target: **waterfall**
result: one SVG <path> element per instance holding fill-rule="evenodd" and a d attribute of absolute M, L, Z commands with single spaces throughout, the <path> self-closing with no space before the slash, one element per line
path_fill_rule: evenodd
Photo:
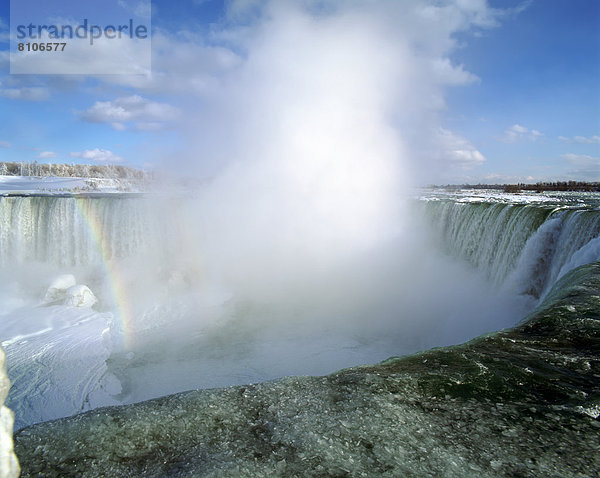
<path fill-rule="evenodd" d="M 484 202 L 472 203 L 449 200 L 431 200 L 425 202 L 425 215 L 431 223 L 443 249 L 450 254 L 466 260 L 482 272 L 496 285 L 512 288 L 517 292 L 531 295 L 537 298 L 542 297 L 559 278 L 574 267 L 600 259 L 600 247 L 597 242 L 600 235 L 600 210 L 584 206 L 568 208 L 542 204 L 518 204 L 502 202 Z"/>
<path fill-rule="evenodd" d="M 445 199 L 424 201 L 424 214 L 432 225 L 442 248 L 452 255 L 466 260 L 486 275 L 491 282 L 499 286 L 512 286 L 519 292 L 539 298 L 564 274 L 578 265 L 598 260 L 600 255 L 600 210 L 585 205 L 568 207 L 544 204 L 519 204 L 503 202 L 483 202 L 473 203 Z M 0 266 L 37 262 L 68 266 L 94 264 L 101 260 L 128 256 L 150 247 L 150 242 L 160 235 L 161 228 L 151 220 L 150 207 L 146 199 L 118 196 L 87 198 L 47 196 L 0 196 Z"/>
<path fill-rule="evenodd" d="M 150 238 L 149 230 L 151 226 L 145 201 L 138 198 L 111 197 L 85 198 L 46 196 L 32 196 L 12 197 L 0 197 L 0 266 L 33 262 L 41 262 L 67 266 L 92 264 L 104 259 L 127 256 L 143 248 Z"/>

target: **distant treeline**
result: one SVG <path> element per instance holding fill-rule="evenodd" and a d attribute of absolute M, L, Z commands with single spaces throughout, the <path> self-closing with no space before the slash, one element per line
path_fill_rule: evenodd
<path fill-rule="evenodd" d="M 556 182 L 540 182 L 533 184 L 520 183 L 516 184 L 483 184 L 469 185 L 471 184 L 457 185 L 434 186 L 432 187 L 452 190 L 455 189 L 497 189 L 512 193 L 524 191 L 532 191 L 540 193 L 546 191 L 575 191 L 600 192 L 600 182 L 561 181 Z"/>
<path fill-rule="evenodd" d="M 152 174 L 124 166 L 114 165 L 95 165 L 73 164 L 56 164 L 16 162 L 0 162 L 0 175 L 46 177 L 52 176 L 57 177 L 109 178 L 114 179 L 150 179 Z"/>

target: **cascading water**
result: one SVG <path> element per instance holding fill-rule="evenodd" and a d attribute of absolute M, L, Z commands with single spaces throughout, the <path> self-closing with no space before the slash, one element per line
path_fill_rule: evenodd
<path fill-rule="evenodd" d="M 563 205 L 539 203 L 533 204 L 517 204 L 506 202 L 466 202 L 436 198 L 425 203 L 425 213 L 439 236 L 442 248 L 452 255 L 465 259 L 483 273 L 496 285 L 512 288 L 516 293 L 527 294 L 537 298 L 543 297 L 559 277 L 574 267 L 600 259 L 600 255 L 593 254 L 589 244 L 600 236 L 600 211 L 596 204 Z M 571 267 L 567 267 L 577 252 L 586 248 L 590 251 L 584 260 L 573 262 Z"/>
<path fill-rule="evenodd" d="M 288 273 L 308 276 L 309 286 L 302 288 L 280 288 L 268 270 L 246 268 L 259 261 L 244 263 L 239 273 L 250 280 L 219 283 L 214 267 L 222 260 L 228 260 L 232 238 L 225 238 L 228 247 L 213 250 L 219 241 L 204 242 L 203 217 L 190 215 L 189 197 L 162 201 L 162 208 L 145 197 L 116 196 L 83 198 L 63 196 L 0 197 L 0 264 L 5 280 L 0 295 L 4 308 L 0 313 L 13 388 L 8 402 L 16 412 L 16 428 L 107 404 L 133 402 L 183 390 L 262 381 L 293 374 L 320 374 L 362 363 L 368 363 L 438 345 L 456 344 L 474 336 L 516 324 L 535 304 L 555 282 L 571 268 L 599 259 L 600 211 L 594 199 L 580 203 L 564 199 L 524 204 L 508 199 L 470 202 L 463 199 L 431 196 L 412 207 L 432 226 L 437 242 L 419 234 L 391 244 L 314 278 L 317 268 L 297 265 Z M 92 288 L 100 302 L 85 313 L 56 302 L 37 308 L 52 275 L 72 273 Z M 265 274 L 276 293 L 252 295 L 253 288 L 234 288 L 259 279 Z M 21 276 L 38 283 L 28 298 L 19 282 L 19 270 L 34 268 Z M 474 266 L 470 268 L 437 252 L 437 248 Z M 136 338 L 128 348 L 120 345 L 126 333 Z M 119 264 L 120 282 L 110 276 Z M 227 270 L 236 270 L 236 255 Z M 36 274 L 43 264 L 46 275 Z M 127 298 L 127 312 L 121 299 Z"/>
<path fill-rule="evenodd" d="M 117 315 L 119 304 L 115 289 L 115 277 L 110 277 L 119 262 L 148 250 L 158 234 L 145 199 L 114 194 L 109 196 L 0 196 L 0 275 L 2 282 L 0 289 L 0 336 L 7 348 L 9 373 L 13 384 L 8 400 L 16 414 L 15 427 L 67 415 L 96 406 L 118 403 L 110 397 L 119 391 L 118 382 L 107 373 L 106 361 L 111 350 L 108 332 Z M 93 310 L 87 306 L 95 301 L 94 293 L 101 299 Z"/>
<path fill-rule="evenodd" d="M 549 274 L 549 279 L 546 286 L 545 292 L 563 275 L 577 265 L 598 260 L 600 256 L 590 256 L 589 261 L 578 264 L 573 263 L 571 268 L 566 268 L 569 264 L 574 255 L 589 245 L 591 241 L 597 240 L 600 235 L 600 212 L 597 208 L 596 210 L 573 210 L 557 211 L 552 214 L 561 218 L 561 227 L 555 242 Z"/>
<path fill-rule="evenodd" d="M 143 248 L 151 237 L 148 212 L 144 201 L 119 197 L 78 198 L 72 197 L 40 196 L 0 197 L 0 266 L 38 262 L 67 266 L 88 265 L 106 259 L 126 257 Z"/>
<path fill-rule="evenodd" d="M 425 203 L 426 216 L 440 235 L 441 247 L 452 255 L 465 259 L 488 276 L 493 283 L 502 284 L 509 275 L 521 272 L 523 268 L 531 268 L 540 284 L 534 286 L 536 298 L 567 271 L 561 270 L 578 250 L 600 235 L 600 211 L 588 208 L 576 209 L 544 204 L 514 204 L 502 202 L 490 202 L 470 203 L 451 200 L 432 200 Z M 142 199 L 117 197 L 82 198 L 47 196 L 26 196 L 22 197 L 0 197 L 0 266 L 38 262 L 67 266 L 92 264 L 98 260 L 127 257 L 146 248 L 159 231 L 151 219 L 147 203 Z"/>
<path fill-rule="evenodd" d="M 495 283 L 501 283 L 515 265 L 517 260 L 527 241 L 547 218 L 550 211 L 543 208 L 499 203 L 485 203 L 473 204 L 450 201 L 428 201 L 426 206 L 432 222 L 439 230 L 443 242 L 442 246 L 451 254 L 465 259 L 482 271 Z"/>

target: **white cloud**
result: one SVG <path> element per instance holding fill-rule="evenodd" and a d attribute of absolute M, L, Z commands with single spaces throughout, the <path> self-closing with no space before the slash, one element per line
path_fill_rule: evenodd
<path fill-rule="evenodd" d="M 150 0 L 132 1 L 118 0 L 117 3 L 120 7 L 131 13 L 137 17 L 148 19 L 151 17 L 151 4 Z"/>
<path fill-rule="evenodd" d="M 32 55 L 27 54 L 19 55 L 13 55 L 10 59 L 10 69 L 12 73 L 39 75 L 67 75 L 71 74 L 82 75 L 151 75 L 151 49 L 150 38 L 131 38 L 124 36 L 118 39 L 110 39 L 105 36 L 94 39 L 92 46 L 88 38 L 79 38 L 75 36 L 69 40 L 68 48 L 58 54 Z M 43 31 L 38 41 L 50 42 L 54 40 L 47 31 Z M 70 25 L 75 29 L 81 25 L 81 20 L 72 21 L 66 20 L 61 25 Z"/>
<path fill-rule="evenodd" d="M 71 157 L 89 160 L 93 161 L 108 162 L 120 162 L 124 159 L 116 155 L 112 152 L 108 150 L 96 148 L 92 150 L 86 150 L 79 152 L 71 152 L 70 155 Z"/>
<path fill-rule="evenodd" d="M 596 157 L 585 155 L 570 153 L 568 153 L 561 156 L 566 160 L 571 168 L 567 173 L 573 179 L 593 181 L 600 181 L 600 157 Z"/>
<path fill-rule="evenodd" d="M 500 140 L 507 143 L 515 143 L 521 141 L 535 141 L 544 135 L 538 130 L 528 128 L 518 124 L 515 124 L 505 130 L 504 135 Z"/>
<path fill-rule="evenodd" d="M 99 77 L 100 80 L 128 87 L 133 87 L 142 92 L 153 94 L 182 94 L 187 97 L 194 96 L 210 95 L 218 85 L 221 77 L 239 66 L 242 60 L 239 53 L 224 45 L 224 40 L 210 40 L 190 31 L 181 31 L 174 33 L 157 30 L 152 37 L 152 73 L 140 75 L 114 75 L 107 77 Z"/>
<path fill-rule="evenodd" d="M 3 88 L 0 83 L 0 96 L 10 99 L 15 100 L 38 101 L 47 100 L 50 96 L 50 90 L 46 87 L 13 87 Z"/>
<path fill-rule="evenodd" d="M 572 138 L 561 136 L 558 138 L 563 141 L 568 143 L 591 144 L 600 144 L 600 135 L 594 135 L 589 137 L 579 136 L 575 136 Z"/>
<path fill-rule="evenodd" d="M 454 166 L 462 170 L 468 170 L 483 164 L 486 160 L 485 156 L 478 150 L 466 139 L 446 129 L 440 128 L 438 131 L 436 140 L 440 148 L 441 152 L 440 159 L 448 161 Z"/>
<path fill-rule="evenodd" d="M 49 159 L 57 157 L 55 152 L 47 151 L 43 151 L 45 152 L 40 152 L 37 157 L 39 159 Z"/>
<path fill-rule="evenodd" d="M 536 178 L 532 176 L 509 175 L 505 174 L 495 173 L 489 173 L 481 176 L 471 177 L 469 181 L 470 184 L 505 184 L 528 183 L 535 182 Z"/>
<path fill-rule="evenodd" d="M 112 101 L 100 102 L 95 102 L 93 106 L 81 113 L 81 116 L 85 121 L 97 123 L 110 123 L 116 130 L 123 130 L 128 128 L 128 125 L 132 125 L 135 129 L 146 130 L 150 129 L 154 130 L 164 128 L 167 123 L 177 118 L 179 114 L 179 110 L 171 105 L 164 103 L 153 102 L 138 95 L 118 98 Z"/>
<path fill-rule="evenodd" d="M 370 130 L 365 119 L 373 119 L 388 143 L 394 143 L 399 150 L 411 151 L 398 161 L 412 161 L 415 175 L 427 177 L 439 170 L 431 167 L 446 149 L 432 151 L 430 143 L 438 134 L 446 89 L 479 81 L 476 76 L 451 60 L 453 52 L 475 31 L 496 26 L 506 10 L 492 9 L 485 0 L 360 1 L 323 0 L 234 0 L 226 2 L 227 18 L 206 34 L 188 31 L 169 32 L 155 29 L 152 40 L 152 74 L 97 76 L 98 82 L 134 89 L 145 102 L 155 104 L 143 97 L 174 95 L 185 123 L 181 128 L 189 140 L 190 161 L 198 164 L 197 151 L 201 150 L 221 168 L 235 156 L 257 155 L 267 148 L 283 148 L 280 130 L 291 131 L 298 120 L 296 131 L 305 131 L 312 122 L 340 128 L 346 122 L 345 139 L 350 142 L 361 137 L 353 131 Z M 145 116 L 123 101 L 131 95 L 114 100 L 97 102 L 81 115 L 85 120 L 111 124 L 116 130 L 131 129 L 156 130 L 177 119 L 171 109 L 162 117 L 151 112 Z M 477 149 L 463 145 L 446 154 L 445 168 L 463 169 L 467 165 L 481 164 L 485 159 Z M 352 38 L 355 31 L 361 41 Z"/>
<path fill-rule="evenodd" d="M 9 148 L 13 145 L 10 142 L 6 141 L 0 141 L 0 147 L 5 148 Z"/>
<path fill-rule="evenodd" d="M 530 133 L 530 137 L 534 140 L 535 140 L 540 137 L 544 134 L 536 130 L 531 130 Z"/>
<path fill-rule="evenodd" d="M 510 131 L 512 133 L 518 134 L 522 134 L 527 133 L 528 129 L 524 127 L 517 124 L 516 124 L 507 130 Z"/>
<path fill-rule="evenodd" d="M 303 115 L 305 123 L 297 125 L 296 132 L 306 131 L 308 124 L 325 122 L 328 129 L 338 125 L 343 111 L 356 128 L 370 116 L 386 134 L 397 135 L 391 141 L 409 152 L 400 161 L 411 161 L 414 175 L 428 177 L 445 169 L 472 167 L 485 161 L 484 155 L 466 141 L 453 149 L 432 150 L 431 138 L 437 136 L 446 88 L 471 84 L 480 80 L 462 65 L 451 62 L 452 53 L 458 46 L 455 34 L 494 25 L 497 12 L 488 8 L 486 2 L 461 0 L 405 2 L 385 1 L 364 3 L 357 1 L 243 1 L 229 2 L 229 24 L 211 33 L 210 43 L 191 34 L 168 35 L 163 32 L 153 38 L 153 79 L 142 78 L 135 86 L 149 92 L 174 91 L 185 92 L 189 111 L 183 128 L 193 145 L 188 151 L 206 151 L 205 158 L 220 158 L 224 161 L 247 154 L 234 151 L 236 143 L 248 142 L 244 149 L 264 150 L 284 140 L 278 133 Z M 346 140 L 350 142 L 361 135 L 349 132 Z M 196 153 L 190 161 L 199 162 Z M 446 157 L 442 164 L 435 158 Z"/>
<path fill-rule="evenodd" d="M 434 1 L 411 2 L 383 1 L 366 5 L 356 1 L 329 0 L 324 2 L 319 0 L 292 1 L 236 0 L 227 3 L 227 25 L 212 30 L 209 36 L 204 36 L 188 31 L 168 32 L 158 29 L 152 36 L 152 75 L 115 75 L 101 80 L 133 87 L 147 93 L 183 93 L 187 95 L 212 95 L 223 79 L 239 72 L 253 41 L 259 40 L 260 29 L 304 10 L 327 21 L 336 16 L 351 27 L 361 17 L 368 23 L 380 22 L 377 17 L 387 16 L 387 25 L 383 26 L 381 33 L 388 36 L 390 46 L 395 40 L 400 51 L 408 44 L 417 51 L 420 58 L 412 58 L 420 64 L 413 66 L 413 72 L 405 71 L 411 77 L 423 76 L 418 80 L 424 84 L 431 84 L 455 86 L 468 84 L 479 81 L 478 77 L 464 69 L 464 65 L 454 65 L 449 58 L 449 53 L 458 46 L 452 35 L 456 32 L 470 30 L 474 25 L 480 28 L 495 26 L 503 11 L 489 8 L 483 0 L 452 0 L 440 5 Z M 264 36 L 261 41 L 270 41 Z"/>
<path fill-rule="evenodd" d="M 454 66 L 448 58 L 439 58 L 432 61 L 432 72 L 438 79 L 441 84 L 456 86 L 465 85 L 478 82 L 480 81 L 479 77 L 465 70 L 463 65 Z"/>
<path fill-rule="evenodd" d="M 9 28 L 4 19 L 0 18 L 0 41 L 4 42 L 8 42 L 10 39 L 10 33 Z"/>

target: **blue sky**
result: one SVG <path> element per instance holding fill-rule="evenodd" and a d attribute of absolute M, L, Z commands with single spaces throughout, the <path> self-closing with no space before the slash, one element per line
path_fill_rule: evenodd
<path fill-rule="evenodd" d="M 272 139 L 273 125 L 259 119 L 272 113 L 281 121 L 287 121 L 286 109 L 259 111 L 272 100 L 268 91 L 280 88 L 283 51 L 277 48 L 277 26 L 296 18 L 293 24 L 319 33 L 332 49 L 332 58 L 352 58 L 358 46 L 337 44 L 318 25 L 329 25 L 345 39 L 344 21 L 334 23 L 331 17 L 353 14 L 359 23 L 364 16 L 366 37 L 374 46 L 391 40 L 372 53 L 398 62 L 399 68 L 368 62 L 357 56 L 356 62 L 343 65 L 365 65 L 374 74 L 366 75 L 357 66 L 356 88 L 350 91 L 371 101 L 372 90 L 380 88 L 381 75 L 390 75 L 390 83 L 403 84 L 402 90 L 390 87 L 389 96 L 376 97 L 365 108 L 381 108 L 373 121 L 384 128 L 388 117 L 402 145 L 402 159 L 418 182 L 505 182 L 561 179 L 600 180 L 600 2 L 589 0 L 482 1 L 478 0 L 448 0 L 440 4 L 447 8 L 442 15 L 426 9 L 441 2 L 405 2 L 406 12 L 395 2 L 380 2 L 380 10 L 395 21 L 386 23 L 373 16 L 361 2 L 279 2 L 300 5 L 286 12 L 260 1 L 187 0 L 175 3 L 158 0 L 152 4 L 153 70 L 146 78 L 111 75 L 10 75 L 8 57 L 9 8 L 6 1 L 0 5 L 1 40 L 0 73 L 0 161 L 116 163 L 138 167 L 161 167 L 181 161 L 208 176 L 221 168 L 221 162 L 232 161 L 236 150 L 229 144 L 262 145 L 264 141 L 248 142 L 247 137 Z M 297 59 L 297 66 L 318 76 L 320 68 L 308 46 L 288 53 Z M 424 28 L 411 28 L 410 17 L 417 14 Z M 269 88 L 257 86 L 250 73 L 256 74 Z M 265 61 L 247 66 L 264 54 Z M 291 99 L 289 111 L 299 106 Z M 391 36 L 381 32 L 390 27 Z"/>

